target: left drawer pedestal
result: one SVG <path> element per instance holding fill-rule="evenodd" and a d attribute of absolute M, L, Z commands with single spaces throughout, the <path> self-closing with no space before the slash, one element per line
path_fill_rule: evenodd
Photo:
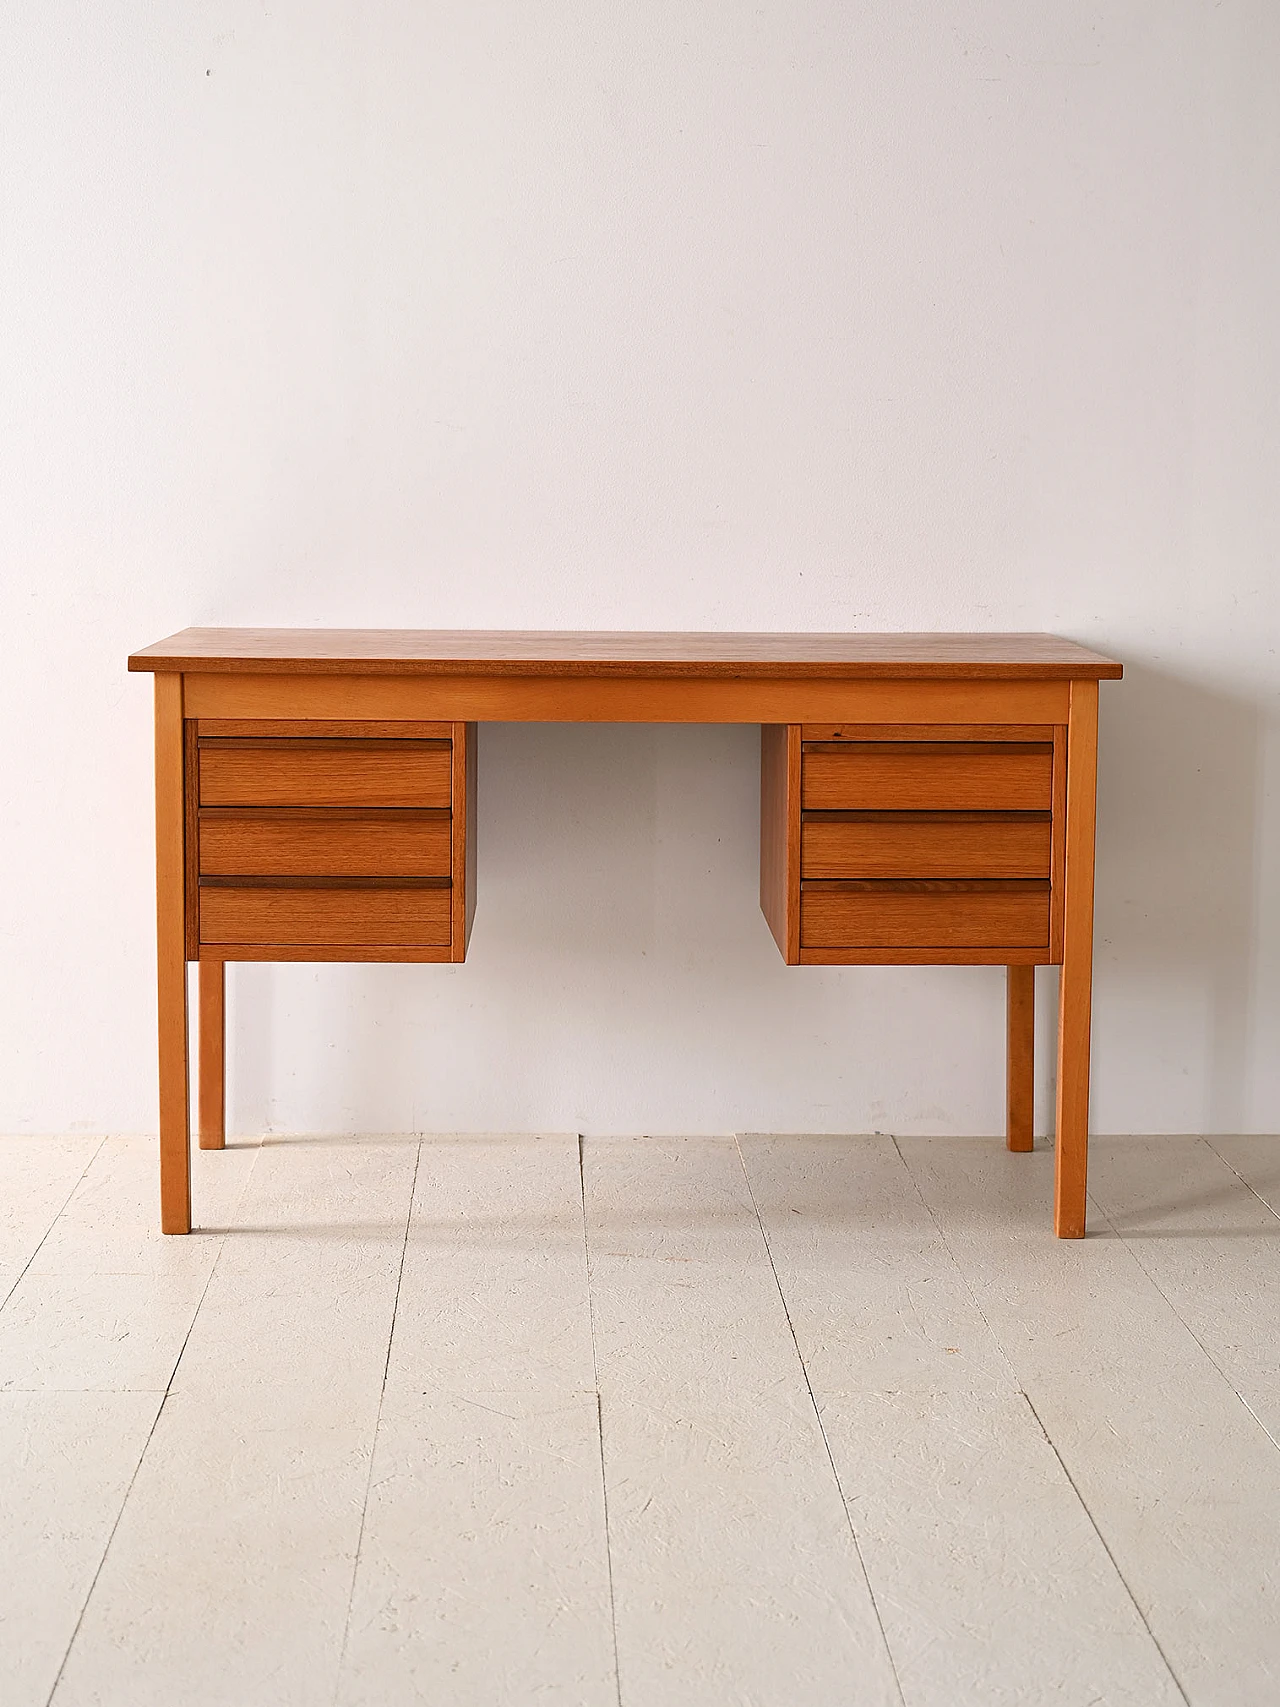
<path fill-rule="evenodd" d="M 289 724 L 281 734 L 269 723 L 217 719 L 187 721 L 187 941 L 191 957 L 212 960 L 462 961 L 473 907 L 471 850 L 474 820 L 475 724 L 414 724 L 392 735 L 386 723 L 343 723 L 331 734 L 324 723 Z"/>

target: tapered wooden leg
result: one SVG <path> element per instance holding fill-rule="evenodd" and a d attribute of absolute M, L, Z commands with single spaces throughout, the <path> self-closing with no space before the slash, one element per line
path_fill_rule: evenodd
<path fill-rule="evenodd" d="M 1059 1238 L 1081 1238 L 1085 1234 L 1089 1104 L 1098 682 L 1074 681 L 1071 687 L 1068 735 L 1063 959 L 1060 972 L 1059 1047 L 1057 1085 L 1055 1178 L 1055 1232 Z"/>
<path fill-rule="evenodd" d="M 185 835 L 183 705 L 183 680 L 177 673 L 155 674 L 158 1007 L 161 1224 L 164 1233 L 188 1233 L 191 1225 L 187 970 L 184 922 Z"/>
<path fill-rule="evenodd" d="M 199 964 L 199 1034 L 198 1117 L 199 1147 L 205 1150 L 223 1149 L 225 1142 L 225 962 L 201 960 Z"/>
<path fill-rule="evenodd" d="M 1035 967 L 1028 965 L 1007 966 L 1007 1114 L 1006 1139 L 1008 1150 L 1024 1152 L 1033 1150 L 1034 1068 L 1034 1023 Z"/>

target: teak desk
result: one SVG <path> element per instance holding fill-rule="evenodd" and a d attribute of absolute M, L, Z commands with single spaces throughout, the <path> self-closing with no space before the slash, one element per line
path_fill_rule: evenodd
<path fill-rule="evenodd" d="M 1071 642 L 1046 635 L 901 635 L 558 633 L 189 629 L 129 657 L 129 670 L 155 673 L 161 1215 L 165 1233 L 191 1229 L 187 962 L 199 961 L 200 1146 L 224 1144 L 224 981 L 226 961 L 464 961 L 475 902 L 475 726 L 482 720 L 758 723 L 762 725 L 760 895 L 764 915 L 787 964 L 995 964 L 1007 966 L 1007 1145 L 1032 1149 L 1034 966 L 1060 966 L 1054 1229 L 1060 1238 L 1083 1237 L 1086 1211 L 1098 680 L 1120 678 L 1121 665 Z"/>

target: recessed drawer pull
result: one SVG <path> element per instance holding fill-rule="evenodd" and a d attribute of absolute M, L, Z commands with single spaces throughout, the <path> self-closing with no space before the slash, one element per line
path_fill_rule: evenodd
<path fill-rule="evenodd" d="M 451 880 L 446 876 L 370 876 L 331 874 L 314 874 L 286 876 L 245 874 L 223 875 L 202 874 L 198 882 L 201 889 L 309 889 L 335 891 L 385 889 L 407 890 L 449 888 Z"/>
<path fill-rule="evenodd" d="M 1003 880 L 949 878 L 945 879 L 923 879 L 808 881 L 803 885 L 805 893 L 934 894 L 1007 893 L 1049 893 L 1048 881 L 1029 879 Z"/>
<path fill-rule="evenodd" d="M 408 751 L 448 751 L 452 742 L 443 739 L 362 737 L 286 737 L 280 738 L 256 736 L 241 737 L 202 736 L 197 740 L 200 751 L 219 751 L 362 752 L 383 750 Z"/>

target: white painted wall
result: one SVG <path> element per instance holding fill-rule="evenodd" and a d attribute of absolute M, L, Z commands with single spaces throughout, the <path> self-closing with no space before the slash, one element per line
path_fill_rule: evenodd
<path fill-rule="evenodd" d="M 1095 1121 L 1099 1130 L 1273 1130 L 1280 1126 L 1280 221 L 1280 10 L 1269 0 L 973 0 L 581 5 L 513 0 L 230 0 L 195 6 L 23 4 L 4 4 L 0 80 L 0 794 L 0 1130 L 147 1130 L 154 1127 L 150 680 L 124 674 L 126 652 L 189 623 L 700 628 L 1048 628 L 1119 654 L 1129 679 L 1103 691 Z M 784 970 L 756 908 L 757 737 L 754 729 L 488 727 L 481 733 L 480 906 L 465 968 L 233 968 L 231 1083 L 236 1128 L 995 1131 L 1002 1117 L 1002 975 L 993 970 Z"/>

